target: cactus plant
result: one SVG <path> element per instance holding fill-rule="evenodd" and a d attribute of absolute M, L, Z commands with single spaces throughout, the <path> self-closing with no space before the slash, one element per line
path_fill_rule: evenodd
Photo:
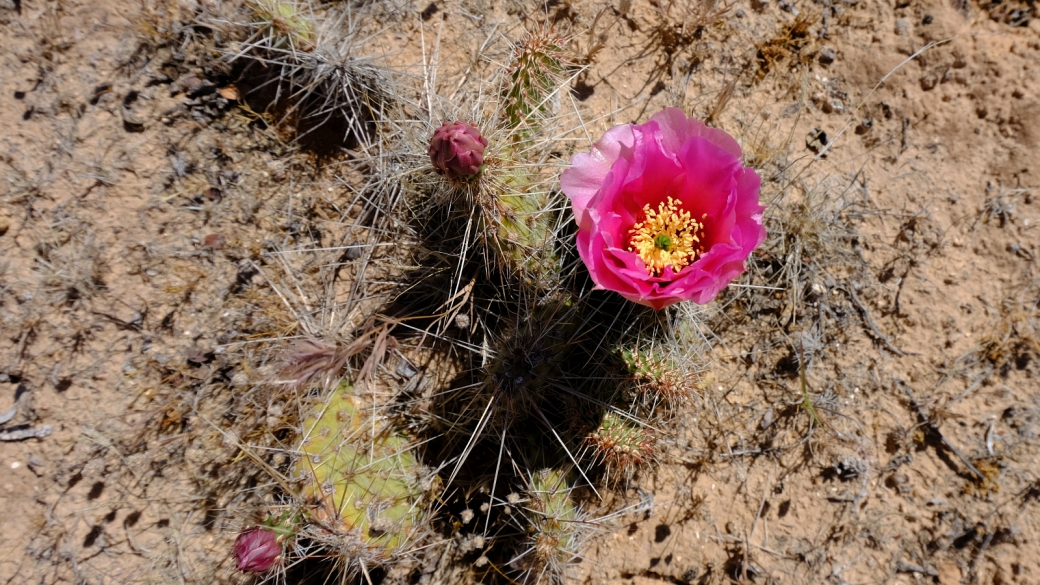
<path fill-rule="evenodd" d="M 639 466 L 647 464 L 654 458 L 656 438 L 652 430 L 635 424 L 615 412 L 605 412 L 597 428 L 586 436 L 586 443 L 591 449 L 594 459 L 605 465 L 609 475 L 619 474 L 628 479 Z"/>
<path fill-rule="evenodd" d="M 303 13 L 301 4 L 292 0 L 251 0 L 248 4 L 253 12 L 254 21 L 264 44 L 272 49 L 310 51 L 314 48 L 315 27 L 309 16 Z"/>
<path fill-rule="evenodd" d="M 702 375 L 681 370 L 675 361 L 668 358 L 666 353 L 660 349 L 645 350 L 633 349 L 621 349 L 619 353 L 627 371 L 636 383 L 638 392 L 654 401 L 673 405 L 682 403 L 689 399 L 694 391 L 703 387 Z"/>
<path fill-rule="evenodd" d="M 510 82 L 506 96 L 504 116 L 506 124 L 512 128 L 523 128 L 522 136 L 530 136 L 537 131 L 542 119 L 551 112 L 551 101 L 564 82 L 563 73 L 569 64 L 566 57 L 566 47 L 570 39 L 551 28 L 543 25 L 527 34 L 516 46 L 510 68 Z"/>
<path fill-rule="evenodd" d="M 293 465 L 291 478 L 300 483 L 299 496 L 309 521 L 336 535 L 330 542 L 351 554 L 360 556 L 365 562 L 377 562 L 391 558 L 416 540 L 424 528 L 425 498 L 432 485 L 428 473 L 418 462 L 408 439 L 390 428 L 386 419 L 373 409 L 366 408 L 364 400 L 352 394 L 352 386 L 344 382 L 340 384 L 322 405 L 304 423 L 305 432 L 300 447 L 300 456 Z"/>
<path fill-rule="evenodd" d="M 581 552 L 584 542 L 584 514 L 571 498 L 570 489 L 564 473 L 559 470 L 549 468 L 536 471 L 531 478 L 527 491 L 528 500 L 525 515 L 528 521 L 527 538 L 528 548 L 513 559 L 512 564 L 521 570 L 523 583 L 565 583 L 569 568 Z"/>

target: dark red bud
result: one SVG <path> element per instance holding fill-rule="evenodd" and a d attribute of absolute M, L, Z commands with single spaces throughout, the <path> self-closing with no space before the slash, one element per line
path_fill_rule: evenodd
<path fill-rule="evenodd" d="M 484 161 L 483 154 L 488 142 L 481 134 L 479 130 L 465 121 L 444 122 L 441 127 L 436 130 L 431 138 L 428 153 L 434 166 L 453 180 L 475 177 L 479 173 Z"/>
<path fill-rule="evenodd" d="M 239 570 L 257 573 L 265 572 L 277 563 L 282 553 L 282 548 L 278 541 L 277 534 L 271 530 L 256 527 L 239 535 L 234 544 L 234 552 Z"/>

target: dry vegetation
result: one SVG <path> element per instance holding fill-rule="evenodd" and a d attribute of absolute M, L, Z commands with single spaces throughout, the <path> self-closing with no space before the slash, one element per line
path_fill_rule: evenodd
<path fill-rule="evenodd" d="M 10 542 L 0 554 L 3 583 L 405 582 L 410 583 L 1032 583 L 1040 581 L 1040 476 L 1040 275 L 1037 271 L 1040 22 L 1033 2 L 733 2 L 572 2 L 216 0 L 124 1 L 0 0 L 0 251 L 0 526 Z M 677 106 L 735 135 L 762 178 L 769 240 L 748 260 L 747 273 L 707 307 L 684 304 L 655 314 L 592 288 L 570 244 L 573 232 L 557 178 L 571 156 L 615 123 L 640 122 L 665 106 Z M 489 137 L 488 168 L 479 183 L 451 183 L 431 167 L 426 144 L 442 120 L 470 119 Z M 231 551 L 236 534 L 267 520 L 290 525 L 305 517 L 279 568 L 257 578 L 237 571 Z M 322 462 L 321 430 L 350 419 L 336 453 L 354 475 L 328 485 L 309 477 L 338 474 Z M 353 533 L 313 501 L 327 488 L 362 507 Z"/>

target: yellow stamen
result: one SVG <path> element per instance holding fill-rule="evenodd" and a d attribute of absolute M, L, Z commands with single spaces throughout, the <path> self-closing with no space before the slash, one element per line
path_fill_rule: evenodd
<path fill-rule="evenodd" d="M 643 207 L 644 217 L 643 221 L 636 223 L 629 232 L 629 241 L 628 250 L 635 253 L 645 262 L 647 269 L 652 276 L 658 276 L 669 265 L 676 274 L 684 267 L 692 263 L 701 252 L 700 239 L 703 234 L 703 224 L 693 219 L 688 211 L 682 210 L 678 202 L 669 196 L 667 201 L 660 204 L 657 210 L 651 209 L 649 203 Z"/>

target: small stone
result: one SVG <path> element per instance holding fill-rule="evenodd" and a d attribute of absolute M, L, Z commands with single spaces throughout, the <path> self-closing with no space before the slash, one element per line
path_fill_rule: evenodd
<path fill-rule="evenodd" d="M 121 108 L 121 113 L 124 124 L 126 126 L 138 129 L 144 126 L 145 122 L 144 120 L 134 114 L 129 107 L 125 106 Z"/>
<path fill-rule="evenodd" d="M 232 84 L 219 89 L 218 88 L 218 92 L 221 97 L 230 101 L 237 101 L 240 96 L 238 89 L 235 85 Z"/>
<path fill-rule="evenodd" d="M 237 449 L 239 444 L 239 438 L 235 432 L 230 430 L 224 434 L 222 438 L 222 442 L 223 446 L 229 449 Z"/>
<path fill-rule="evenodd" d="M 243 372 L 238 372 L 233 375 L 230 382 L 232 387 L 243 387 L 249 384 L 249 378 L 247 374 Z"/>
<path fill-rule="evenodd" d="M 359 241 L 355 240 L 353 243 L 348 246 L 344 252 L 343 256 L 345 260 L 350 261 L 355 260 L 361 257 L 362 253 L 362 248 Z"/>
<path fill-rule="evenodd" d="M 829 142 L 829 138 L 826 132 L 817 128 L 813 128 L 806 137 L 806 147 L 810 150 L 816 153 L 820 153 L 825 148 Z"/>
<path fill-rule="evenodd" d="M 419 372 L 408 360 L 402 359 L 397 363 L 396 372 L 401 376 L 405 378 L 412 378 Z"/>
<path fill-rule="evenodd" d="M 895 34 L 902 36 L 906 36 L 910 34 L 910 23 L 905 19 L 900 18 L 895 21 Z"/>
<path fill-rule="evenodd" d="M 215 250 L 219 250 L 223 248 L 225 244 L 226 240 L 224 236 L 220 234 L 208 234 L 204 239 L 204 246 Z"/>
<path fill-rule="evenodd" d="M 821 50 L 819 56 L 819 63 L 826 65 L 830 64 L 834 62 L 836 58 L 836 52 L 833 48 L 825 46 Z"/>

